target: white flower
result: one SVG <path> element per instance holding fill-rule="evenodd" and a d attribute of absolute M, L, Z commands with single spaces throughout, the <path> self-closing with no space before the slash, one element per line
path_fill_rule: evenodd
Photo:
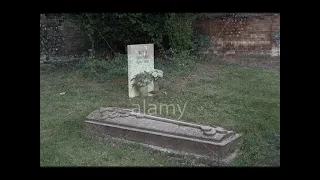
<path fill-rule="evenodd" d="M 150 72 L 150 73 L 152 76 L 154 80 L 158 80 L 159 78 L 163 77 L 163 72 L 161 70 L 155 69 Z"/>
<path fill-rule="evenodd" d="M 152 76 L 155 77 L 157 76 L 156 72 L 152 72 Z"/>

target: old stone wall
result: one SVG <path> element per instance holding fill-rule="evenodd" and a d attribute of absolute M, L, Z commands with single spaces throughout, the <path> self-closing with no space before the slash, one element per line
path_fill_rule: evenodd
<path fill-rule="evenodd" d="M 40 14 L 40 57 L 51 57 L 72 56 L 74 57 L 88 54 L 88 51 L 91 47 L 89 39 L 86 35 L 81 32 L 70 22 L 59 15 L 51 14 Z"/>
<path fill-rule="evenodd" d="M 200 19 L 195 22 L 194 26 L 202 29 L 210 38 L 212 43 L 212 47 L 210 50 L 211 53 L 215 55 L 221 55 L 225 57 L 248 56 L 255 55 L 280 56 L 280 15 L 274 14 L 252 15 L 236 15 L 223 15 L 212 18 L 204 18 Z M 277 29 L 279 33 L 277 37 Z"/>

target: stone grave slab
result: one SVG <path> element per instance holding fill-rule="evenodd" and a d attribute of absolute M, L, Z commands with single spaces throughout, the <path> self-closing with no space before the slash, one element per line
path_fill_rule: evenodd
<path fill-rule="evenodd" d="M 220 127 L 214 127 L 201 125 L 160 117 L 137 113 L 132 110 L 110 107 L 105 108 L 101 107 L 101 108 L 92 112 L 86 117 L 85 126 L 86 132 L 103 137 L 113 136 L 111 137 L 122 138 L 131 141 L 182 151 L 187 153 L 191 153 L 222 158 L 225 158 L 238 149 L 242 141 L 241 135 L 232 131 L 229 131 Z"/>

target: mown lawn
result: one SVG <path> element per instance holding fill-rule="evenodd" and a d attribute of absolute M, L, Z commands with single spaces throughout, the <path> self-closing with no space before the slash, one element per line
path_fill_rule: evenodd
<path fill-rule="evenodd" d="M 84 136 L 83 131 L 83 125 L 86 115 L 100 107 L 114 106 L 128 108 L 134 108 L 133 103 L 143 105 L 144 101 L 148 104 L 178 104 L 182 107 L 186 104 L 184 113 L 180 120 L 210 125 L 217 125 L 243 134 L 244 141 L 236 158 L 227 165 L 234 166 L 280 166 L 280 72 L 276 70 L 221 64 L 198 64 L 192 70 L 181 73 L 171 73 L 164 71 L 164 89 L 153 97 L 128 99 L 127 76 L 109 78 L 101 80 L 94 78 L 85 78 L 76 71 L 61 70 L 40 75 L 40 166 L 197 166 L 197 163 L 187 158 L 179 158 L 159 152 L 149 150 L 138 145 L 128 144 L 112 140 L 105 140 Z M 176 118 L 180 115 L 171 113 L 167 115 Z M 65 95 L 59 94 L 65 91 Z"/>

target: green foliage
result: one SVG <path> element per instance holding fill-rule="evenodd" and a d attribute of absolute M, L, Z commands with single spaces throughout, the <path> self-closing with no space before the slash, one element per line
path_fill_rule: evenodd
<path fill-rule="evenodd" d="M 153 77 L 152 77 L 151 73 L 145 71 L 136 75 L 135 76 L 131 81 L 133 81 L 133 82 L 132 86 L 136 88 L 146 87 L 147 86 L 153 81 Z"/>
<path fill-rule="evenodd" d="M 169 63 L 174 67 L 183 68 L 192 65 L 195 58 L 190 55 L 199 55 L 195 52 L 201 51 L 207 47 L 208 38 L 203 35 L 194 35 L 192 24 L 198 14 L 192 13 L 98 13 L 84 13 L 80 14 L 61 14 L 65 19 L 72 22 L 80 31 L 88 35 L 91 41 L 91 55 L 86 62 L 81 63 L 81 69 L 88 75 L 100 76 L 104 74 L 111 75 L 125 75 L 127 66 L 123 64 L 127 61 L 125 54 L 122 59 L 117 53 L 126 54 L 125 49 L 128 44 L 133 44 L 154 43 L 156 53 L 162 52 L 162 55 L 156 54 L 159 58 L 170 59 Z M 111 56 L 117 55 L 113 58 L 102 60 L 106 55 L 99 56 L 99 52 L 105 53 L 106 50 Z M 170 46 L 170 53 L 168 50 Z"/>
<path fill-rule="evenodd" d="M 49 64 L 40 64 L 40 73 L 43 74 L 48 74 L 57 70 L 56 66 Z"/>
<path fill-rule="evenodd" d="M 203 33 L 201 29 L 197 28 L 193 31 L 192 40 L 192 51 L 191 51 L 193 55 L 198 55 L 202 56 L 204 51 L 205 52 L 208 51 L 212 44 L 209 37 Z"/>
<path fill-rule="evenodd" d="M 88 77 L 104 78 L 108 76 L 126 76 L 127 74 L 127 60 L 126 55 L 120 54 L 116 54 L 115 57 L 108 59 L 100 59 L 91 57 L 86 59 L 81 63 L 78 64 L 77 68 L 83 76 Z"/>
<path fill-rule="evenodd" d="M 102 48 L 107 49 L 112 53 L 119 52 L 124 52 L 125 46 L 129 44 L 155 43 L 156 49 L 163 49 L 168 45 L 164 42 L 166 38 L 172 48 L 173 48 L 177 51 L 188 50 L 191 48 L 192 23 L 196 14 L 186 13 L 177 14 L 173 13 L 101 13 L 97 14 L 91 13 L 85 13 L 81 14 L 69 14 L 65 16 L 77 24 L 78 28 L 82 30 L 88 35 L 92 42 L 92 48 L 94 53 L 96 49 Z"/>
<path fill-rule="evenodd" d="M 108 66 L 106 61 L 92 58 L 88 59 L 87 59 L 84 64 L 83 64 L 81 69 L 83 70 L 83 75 L 88 77 L 89 76 L 98 76 L 104 72 L 108 70 L 107 69 Z"/>
<path fill-rule="evenodd" d="M 140 43 L 149 43 L 151 42 L 161 47 L 163 31 L 162 31 L 164 23 L 164 14 L 154 14 L 132 13 L 101 13 L 97 14 L 91 13 L 84 13 L 82 14 L 70 14 L 66 15 L 69 19 L 77 25 L 79 29 L 80 29 L 88 35 L 92 42 L 93 53 L 95 49 L 108 48 L 109 51 L 113 53 L 118 52 L 124 52 L 124 47 L 129 44 Z"/>
<path fill-rule="evenodd" d="M 176 51 L 173 55 L 172 61 L 174 66 L 175 66 L 176 69 L 184 69 L 190 67 L 192 67 L 194 65 L 196 58 L 195 60 L 195 56 L 192 56 L 189 51 L 185 50 L 183 51 L 177 52 Z"/>
<path fill-rule="evenodd" d="M 166 34 L 168 35 L 170 44 L 172 49 L 173 49 L 177 52 L 179 52 L 192 49 L 191 48 L 192 42 L 191 38 L 193 29 L 192 24 L 195 18 L 196 18 L 196 14 L 188 13 L 177 14 L 175 13 L 168 13 L 167 16 L 166 25 L 165 23 Z"/>
<path fill-rule="evenodd" d="M 127 76 L 128 67 L 127 60 L 127 55 L 125 54 L 121 54 L 117 53 L 114 57 L 110 58 L 108 61 L 109 66 L 108 73 L 113 76 Z"/>

